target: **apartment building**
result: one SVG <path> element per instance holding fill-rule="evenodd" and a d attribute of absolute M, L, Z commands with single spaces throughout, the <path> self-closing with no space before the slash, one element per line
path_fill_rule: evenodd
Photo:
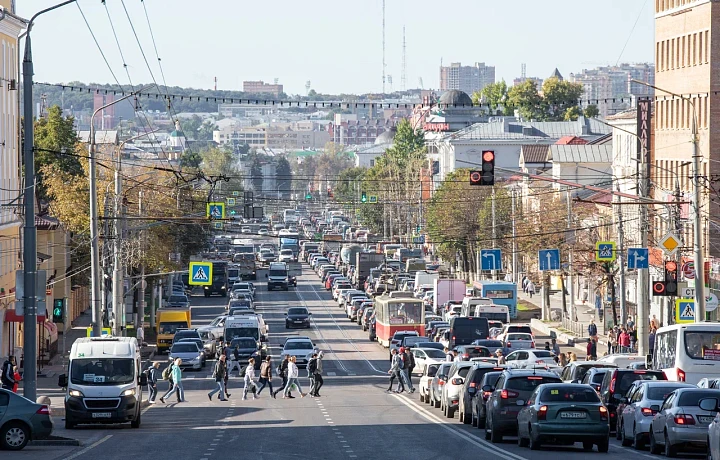
<path fill-rule="evenodd" d="M 462 91 L 470 95 L 477 91 L 481 90 L 486 86 L 495 82 L 495 67 L 476 62 L 473 66 L 464 66 L 460 63 L 453 63 L 449 66 L 440 66 L 440 91 L 457 90 Z"/>

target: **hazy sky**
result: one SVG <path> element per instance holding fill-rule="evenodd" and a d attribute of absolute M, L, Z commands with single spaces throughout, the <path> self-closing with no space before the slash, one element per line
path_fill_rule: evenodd
<path fill-rule="evenodd" d="M 305 94 L 305 83 L 310 79 L 312 88 L 321 93 L 355 93 L 378 92 L 382 90 L 382 0 L 148 0 L 144 1 L 168 85 L 211 88 L 217 76 L 219 89 L 242 89 L 242 80 L 264 80 L 271 83 L 277 77 L 289 94 Z M 653 1 L 641 0 L 386 0 L 386 52 L 387 74 L 392 75 L 394 89 L 401 89 L 402 29 L 406 26 L 407 54 L 407 88 L 418 87 L 421 77 L 425 88 L 438 88 L 440 62 L 484 63 L 496 66 L 496 78 L 510 81 L 520 75 L 521 63 L 527 63 L 527 75 L 545 78 L 557 67 L 565 76 L 583 69 L 620 62 L 645 62 L 653 60 Z M 39 17 L 32 32 L 36 80 L 54 82 L 115 82 L 76 5 L 72 4 Z M 107 8 L 119 39 L 128 77 L 104 7 L 100 0 L 78 0 L 81 7 L 111 67 L 121 84 L 148 82 L 152 79 L 120 0 L 107 0 Z M 157 82 L 163 83 L 141 0 L 123 0 Z M 18 0 L 18 14 L 26 18 L 60 0 Z"/>

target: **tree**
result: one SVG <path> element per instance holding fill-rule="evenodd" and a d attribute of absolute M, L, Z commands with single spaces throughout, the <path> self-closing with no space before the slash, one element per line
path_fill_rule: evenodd
<path fill-rule="evenodd" d="M 222 148 L 209 148 L 201 150 L 200 154 L 202 160 L 200 166 L 205 175 L 208 176 L 234 175 L 237 171 L 237 167 L 233 155 L 229 150 Z"/>
<path fill-rule="evenodd" d="M 589 118 L 594 118 L 598 116 L 599 114 L 599 110 L 597 106 L 597 105 L 592 104 L 585 108 L 584 115 Z"/>
<path fill-rule="evenodd" d="M 193 151 L 187 148 L 182 154 L 180 160 L 180 166 L 183 168 L 198 168 L 202 162 L 202 157 L 199 152 Z"/>
<path fill-rule="evenodd" d="M 285 156 L 282 156 L 277 159 L 276 166 L 276 183 L 279 190 L 283 197 L 289 197 L 293 189 L 292 170 L 289 162 Z"/>
<path fill-rule="evenodd" d="M 340 202 L 347 203 L 357 203 L 360 189 L 362 185 L 362 180 L 368 169 L 364 167 L 354 167 L 346 169 L 340 173 L 336 182 L 335 191 L 335 199 Z"/>
<path fill-rule="evenodd" d="M 213 140 L 213 132 L 219 130 L 219 128 L 214 121 L 210 120 L 205 120 L 199 127 L 197 131 L 196 138 L 197 140 L 206 141 Z"/>
<path fill-rule="evenodd" d="M 518 108 L 521 116 L 526 120 L 543 120 L 547 117 L 544 108 L 543 99 L 538 92 L 536 81 L 531 80 L 527 80 L 519 85 L 513 86 L 508 92 L 508 101 L 511 106 Z"/>
<path fill-rule="evenodd" d="M 60 107 L 54 105 L 48 109 L 47 117 L 42 117 L 35 121 L 34 130 L 35 164 L 37 175 L 37 197 L 42 200 L 48 199 L 47 186 L 44 179 L 45 166 L 55 165 L 70 176 L 78 176 L 83 174 L 83 168 L 77 156 L 75 157 L 78 140 L 73 117 L 63 117 Z"/>
<path fill-rule="evenodd" d="M 560 121 L 564 119 L 568 110 L 573 107 L 577 107 L 581 96 L 584 92 L 584 86 L 580 83 L 574 83 L 560 80 L 555 76 L 544 81 L 542 88 L 543 92 L 543 99 L 547 114 L 547 119 L 553 121 Z M 577 114 L 581 113 L 578 107 Z"/>
<path fill-rule="evenodd" d="M 189 118 L 184 118 L 180 119 L 180 123 L 181 129 L 185 135 L 189 139 L 196 140 L 200 140 L 198 137 L 198 132 L 203 122 L 200 116 L 194 115 Z"/>
<path fill-rule="evenodd" d="M 503 114 L 507 116 L 512 115 L 514 108 L 511 104 L 508 97 L 508 88 L 505 81 L 501 80 L 500 82 L 492 83 L 483 88 L 481 91 L 473 93 L 472 98 L 474 103 L 477 104 L 483 103 L 487 104 L 491 112 L 495 111 L 499 107 L 503 107 Z"/>
<path fill-rule="evenodd" d="M 256 156 L 253 160 L 251 164 L 250 172 L 251 176 L 251 182 L 255 193 L 258 194 L 262 193 L 263 189 L 263 179 L 262 165 L 259 158 Z"/>
<path fill-rule="evenodd" d="M 577 106 L 574 106 L 567 108 L 563 117 L 564 121 L 576 121 L 581 114 L 581 109 Z"/>

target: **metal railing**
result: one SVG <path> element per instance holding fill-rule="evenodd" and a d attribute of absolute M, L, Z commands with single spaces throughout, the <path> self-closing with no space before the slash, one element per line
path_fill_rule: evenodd
<path fill-rule="evenodd" d="M 586 337 L 586 326 L 580 322 L 572 320 L 568 318 L 563 318 L 561 323 L 563 328 L 567 330 L 580 337 Z"/>

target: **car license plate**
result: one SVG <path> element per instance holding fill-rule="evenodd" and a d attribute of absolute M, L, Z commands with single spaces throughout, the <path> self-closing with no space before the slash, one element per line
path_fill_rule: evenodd
<path fill-rule="evenodd" d="M 701 423 L 710 423 L 713 421 L 714 417 L 712 416 L 704 416 L 700 415 L 699 414 L 698 419 Z"/>
<path fill-rule="evenodd" d="M 109 412 L 99 412 L 95 413 L 92 413 L 92 418 L 111 418 L 111 413 Z"/>
<path fill-rule="evenodd" d="M 584 412 L 562 412 L 560 416 L 563 418 L 575 419 L 586 418 L 587 414 Z"/>
<path fill-rule="evenodd" d="M 300 320 L 296 320 L 293 322 L 297 323 L 301 323 L 304 321 Z"/>

